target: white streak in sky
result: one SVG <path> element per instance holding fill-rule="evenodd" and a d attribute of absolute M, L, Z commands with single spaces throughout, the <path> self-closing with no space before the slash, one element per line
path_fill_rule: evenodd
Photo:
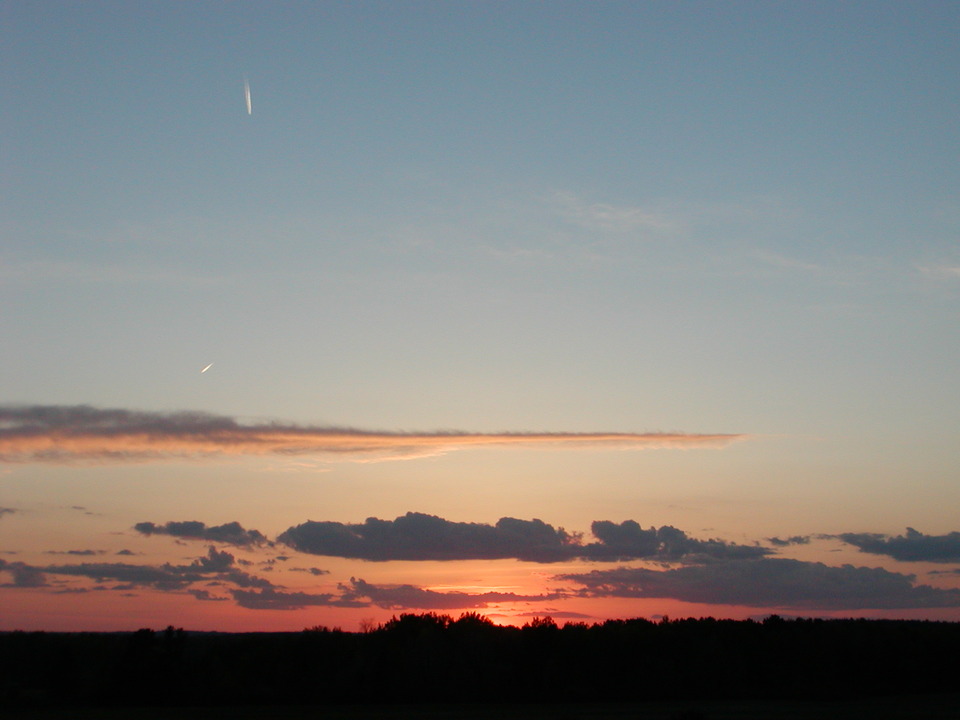
<path fill-rule="evenodd" d="M 212 367 L 213 363 L 211 363 L 206 366 L 200 371 L 201 373 L 202 374 L 209 370 Z"/>
<path fill-rule="evenodd" d="M 247 113 L 250 115 L 252 114 L 252 104 L 251 93 L 249 84 L 248 80 L 244 77 L 244 90 Z"/>

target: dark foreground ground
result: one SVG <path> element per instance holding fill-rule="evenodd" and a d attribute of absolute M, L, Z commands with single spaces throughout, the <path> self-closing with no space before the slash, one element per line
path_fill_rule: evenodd
<path fill-rule="evenodd" d="M 472 613 L 458 618 L 429 614 L 399 616 L 373 632 L 351 633 L 317 627 L 298 633 L 194 633 L 172 628 L 121 633 L 0 633 L 0 718 L 204 719 L 433 720 L 528 720 L 797 720 L 816 717 L 843 720 L 960 720 L 960 623 L 848 620 L 789 620 L 773 617 L 762 622 L 697 619 L 651 621 L 638 619 L 558 626 L 550 619 L 535 620 L 523 628 L 499 627 Z"/>
<path fill-rule="evenodd" d="M 69 709 L 68 716 L 76 720 L 260 720 L 267 718 L 275 720 L 646 720 L 956 720 L 960 715 L 960 694 L 825 702 L 809 701 L 777 702 L 765 701 L 661 702 L 622 704 L 587 704 L 565 705 L 547 704 L 485 705 L 345 706 L 323 707 L 284 706 L 171 708 L 146 707 Z M 5 716 L 13 720 L 60 720 L 66 716 L 63 707 L 15 711 Z"/>

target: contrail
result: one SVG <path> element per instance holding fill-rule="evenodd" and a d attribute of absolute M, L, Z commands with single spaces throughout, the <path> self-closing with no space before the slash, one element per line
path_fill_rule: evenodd
<path fill-rule="evenodd" d="M 212 366 L 215 363 L 211 363 L 206 366 L 200 371 L 201 373 L 202 374 L 209 370 Z"/>
<path fill-rule="evenodd" d="M 486 433 L 454 431 L 416 432 L 369 431 L 327 426 L 303 426 L 291 423 L 242 424 L 232 417 L 195 413 L 157 413 L 78 406 L 0 406 L 0 467 L 6 463 L 50 462 L 54 463 L 140 461 L 228 456 L 277 456 L 318 455 L 362 462 L 405 459 L 437 455 L 456 450 L 474 450 L 486 447 L 551 449 L 576 448 L 599 450 L 721 448 L 750 436 L 739 434 L 693 434 L 678 432 L 508 432 Z"/>
<path fill-rule="evenodd" d="M 251 93 L 249 84 L 248 80 L 244 77 L 244 90 L 246 106 L 248 115 L 252 115 L 252 104 Z"/>

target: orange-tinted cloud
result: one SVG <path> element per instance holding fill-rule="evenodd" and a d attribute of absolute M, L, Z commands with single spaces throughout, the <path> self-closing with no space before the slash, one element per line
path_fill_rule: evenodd
<path fill-rule="evenodd" d="M 0 408 L 0 462 L 38 462 L 65 463 L 81 461 L 114 462 L 243 455 L 332 455 L 354 460 L 400 459 L 440 454 L 451 450 L 480 447 L 599 448 L 639 449 L 662 448 L 720 448 L 747 436 L 739 434 L 636 433 L 608 432 L 567 433 L 513 432 L 500 433 L 438 432 L 380 432 L 345 428 L 306 426 L 279 423 L 242 424 L 232 418 L 202 413 L 161 413 L 95 408 L 88 406 L 21 406 Z"/>

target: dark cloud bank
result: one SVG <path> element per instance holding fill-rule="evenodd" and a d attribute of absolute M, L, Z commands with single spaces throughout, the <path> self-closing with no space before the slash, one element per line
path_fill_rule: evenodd
<path fill-rule="evenodd" d="M 590 529 L 599 542 L 584 544 L 580 534 L 553 527 L 539 519 L 527 520 L 504 517 L 494 525 L 451 521 L 431 515 L 411 512 L 392 521 L 370 518 L 359 524 L 308 521 L 283 532 L 277 540 L 301 552 L 374 561 L 508 559 L 545 563 L 582 559 L 604 561 L 639 559 L 677 560 L 702 556 L 716 558 L 755 558 L 770 554 L 770 550 L 755 546 L 744 546 L 717 540 L 699 540 L 688 537 L 684 531 L 668 526 L 645 529 L 630 519 L 619 524 L 609 521 L 595 521 Z"/>
<path fill-rule="evenodd" d="M 960 607 L 960 590 L 947 590 L 914 584 L 915 576 L 891 572 L 883 569 L 849 566 L 834 567 L 815 562 L 769 558 L 750 560 L 735 560 L 659 571 L 640 568 L 622 568 L 561 575 L 556 578 L 583 586 L 580 595 L 587 597 L 665 598 L 697 603 L 816 610 L 933 608 Z"/>
<path fill-rule="evenodd" d="M 888 556 L 900 561 L 960 562 L 960 531 L 938 536 L 926 535 L 908 526 L 905 535 L 891 537 L 886 535 L 867 533 L 845 533 L 829 537 L 833 537 L 856 547 L 862 552 Z"/>

